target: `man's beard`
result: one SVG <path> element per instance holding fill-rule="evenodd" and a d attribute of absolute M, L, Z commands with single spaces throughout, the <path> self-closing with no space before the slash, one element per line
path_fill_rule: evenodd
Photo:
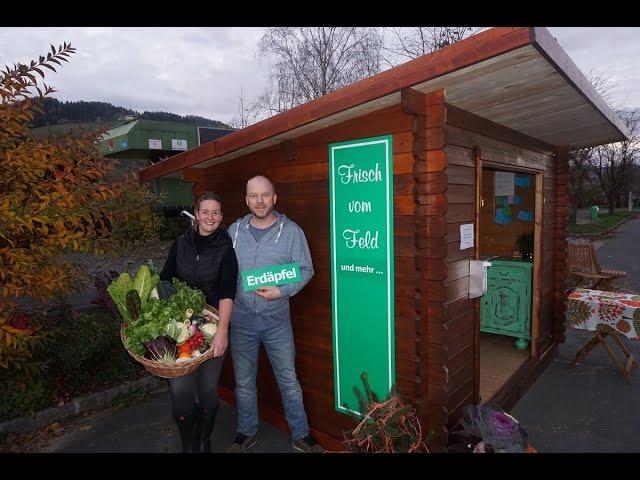
<path fill-rule="evenodd" d="M 259 213 L 256 209 L 252 209 L 251 211 L 253 215 L 257 218 L 261 219 L 265 219 L 266 218 L 273 212 L 274 208 L 272 205 L 271 207 L 267 207 L 262 213 Z"/>

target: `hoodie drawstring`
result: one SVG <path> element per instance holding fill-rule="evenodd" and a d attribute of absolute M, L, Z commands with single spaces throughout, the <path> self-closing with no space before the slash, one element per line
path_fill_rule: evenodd
<path fill-rule="evenodd" d="M 236 230 L 234 236 L 232 245 L 234 249 L 235 249 L 239 232 L 240 225 L 241 221 L 237 222 Z M 284 222 L 280 220 L 279 226 L 279 230 L 277 236 L 274 243 L 278 243 L 278 241 L 282 233 Z M 245 229 L 249 229 L 249 222 L 246 223 Z"/>
<path fill-rule="evenodd" d="M 238 221 L 236 231 L 234 237 L 233 243 L 232 245 L 235 250 L 235 248 L 237 240 L 240 223 Z"/>

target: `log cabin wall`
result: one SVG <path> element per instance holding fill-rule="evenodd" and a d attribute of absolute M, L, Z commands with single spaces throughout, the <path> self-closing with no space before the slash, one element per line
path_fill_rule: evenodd
<path fill-rule="evenodd" d="M 542 239 L 542 256 L 540 294 L 540 319 L 538 343 L 538 351 L 541 356 L 559 336 L 562 325 L 562 318 L 556 305 L 559 298 L 555 294 L 555 287 L 561 280 L 561 269 L 557 267 L 555 253 L 565 236 L 564 231 L 558 221 L 556 204 L 563 191 L 557 189 L 559 167 L 549 146 L 451 105 L 447 105 L 447 123 L 445 128 L 448 183 L 447 236 L 447 255 L 448 275 L 446 279 L 445 326 L 450 335 L 447 342 L 448 370 L 449 376 L 448 425 L 452 425 L 461 417 L 463 404 L 474 403 L 475 352 L 468 345 L 473 345 L 472 336 L 476 312 L 473 300 L 467 299 L 468 283 L 468 260 L 475 257 L 475 248 L 460 250 L 459 227 L 461 223 L 475 222 L 476 200 L 476 168 L 475 151 L 479 152 L 483 162 L 489 162 L 496 166 L 529 168 L 543 173 L 544 193 Z"/>
<path fill-rule="evenodd" d="M 566 236 L 569 212 L 569 197 L 568 193 L 569 185 L 569 148 L 564 146 L 556 149 L 555 170 L 555 189 L 553 198 L 555 209 L 554 241 L 555 261 L 554 268 L 555 272 L 554 299 L 554 311 L 555 319 L 564 319 L 566 306 L 565 296 L 567 273 L 567 241 Z M 561 321 L 555 321 L 553 325 L 553 340 L 557 343 L 565 343 L 565 323 Z"/>
<path fill-rule="evenodd" d="M 422 426 L 431 436 L 429 447 L 434 452 L 445 451 L 447 440 L 447 422 L 448 378 L 444 346 L 446 333 L 443 319 L 444 303 L 446 297 L 443 283 L 447 276 L 445 237 L 447 233 L 446 225 L 447 197 L 447 181 L 445 147 L 445 123 L 446 113 L 444 105 L 445 91 L 441 90 L 424 94 L 411 89 L 403 89 L 401 99 L 403 110 L 413 116 L 414 134 L 413 149 L 416 211 L 414 224 L 415 264 L 415 280 L 418 344 L 418 375 L 421 380 L 421 389 L 415 400 L 416 409 Z"/>
<path fill-rule="evenodd" d="M 244 199 L 246 180 L 255 174 L 264 174 L 275 183 L 278 196 L 276 208 L 297 223 L 305 232 L 313 259 L 315 275 L 306 287 L 291 300 L 291 313 L 296 345 L 296 364 L 311 428 L 325 447 L 339 449 L 343 429 L 355 427 L 354 420 L 334 410 L 334 390 L 330 274 L 328 153 L 328 143 L 389 134 L 393 134 L 394 192 L 395 300 L 396 380 L 401 393 L 412 400 L 418 397 L 424 386 L 419 376 L 418 336 L 417 327 L 414 228 L 416 208 L 414 197 L 413 120 L 398 105 L 297 138 L 293 141 L 201 170 L 191 168 L 184 171 L 185 180 L 197 182 L 193 189 L 196 195 L 205 190 L 215 190 L 223 196 L 224 225 L 228 226 L 237 218 L 248 213 Z M 262 350 L 259 362 L 258 387 L 261 417 L 286 430 L 280 395 L 266 357 Z M 220 383 L 222 397 L 231 401 L 233 388 L 232 364 L 229 358 L 225 363 Z"/>

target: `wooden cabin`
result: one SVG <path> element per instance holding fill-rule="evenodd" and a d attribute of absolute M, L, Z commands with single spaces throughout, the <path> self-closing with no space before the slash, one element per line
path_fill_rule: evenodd
<path fill-rule="evenodd" d="M 345 142 L 382 137 L 389 139 L 392 194 L 390 231 L 392 300 L 388 311 L 381 311 L 381 322 L 390 324 L 389 373 L 403 395 L 415 406 L 424 429 L 433 431 L 431 450 L 445 451 L 449 431 L 459 419 L 464 405 L 494 400 L 509 410 L 552 360 L 564 338 L 564 310 L 568 208 L 568 154 L 571 149 L 625 140 L 628 131 L 545 28 L 494 28 L 351 85 L 236 132 L 141 170 L 140 181 L 174 176 L 192 183 L 195 195 L 210 189 L 222 194 L 225 226 L 247 213 L 244 197 L 246 180 L 261 173 L 275 182 L 278 199 L 276 207 L 304 229 L 315 265 L 315 277 L 292 301 L 292 323 L 296 338 L 297 368 L 312 432 L 328 449 L 341 449 L 342 431 L 356 425 L 354 417 L 338 410 L 337 393 L 337 352 L 334 296 L 336 271 L 332 275 L 332 197 L 330 148 Z M 261 418 L 286 430 L 281 399 L 266 357 L 262 351 L 258 382 Z M 470 299 L 471 260 L 489 260 L 486 293 Z M 233 403 L 233 370 L 228 356 L 221 381 L 221 397 Z M 363 371 L 378 360 L 356 343 L 348 355 L 366 360 Z M 348 298 L 367 303 L 375 297 L 366 290 L 349 292 Z M 350 384 L 362 387 L 355 377 Z"/>

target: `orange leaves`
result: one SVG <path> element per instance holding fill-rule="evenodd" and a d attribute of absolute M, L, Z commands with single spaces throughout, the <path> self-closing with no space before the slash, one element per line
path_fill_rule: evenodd
<path fill-rule="evenodd" d="M 41 96 L 53 92 L 52 88 L 40 83 L 47 70 L 52 70 L 76 50 L 66 43 L 36 61 L 0 71 L 0 193 L 0 325 L 8 325 L 12 307 L 7 298 L 26 296 L 45 299 L 81 288 L 85 274 L 64 259 L 70 250 L 102 252 L 141 242 L 153 236 L 160 223 L 151 210 L 155 197 L 133 176 L 114 181 L 116 167 L 99 154 L 95 146 L 98 132 L 84 131 L 53 138 L 33 138 L 28 135 L 29 124 L 35 113 L 42 109 L 41 100 L 29 98 L 29 90 L 34 87 Z M 25 353 L 19 347 L 19 335 L 10 328 L 0 328 L 0 367 L 8 365 L 12 358 Z"/>

